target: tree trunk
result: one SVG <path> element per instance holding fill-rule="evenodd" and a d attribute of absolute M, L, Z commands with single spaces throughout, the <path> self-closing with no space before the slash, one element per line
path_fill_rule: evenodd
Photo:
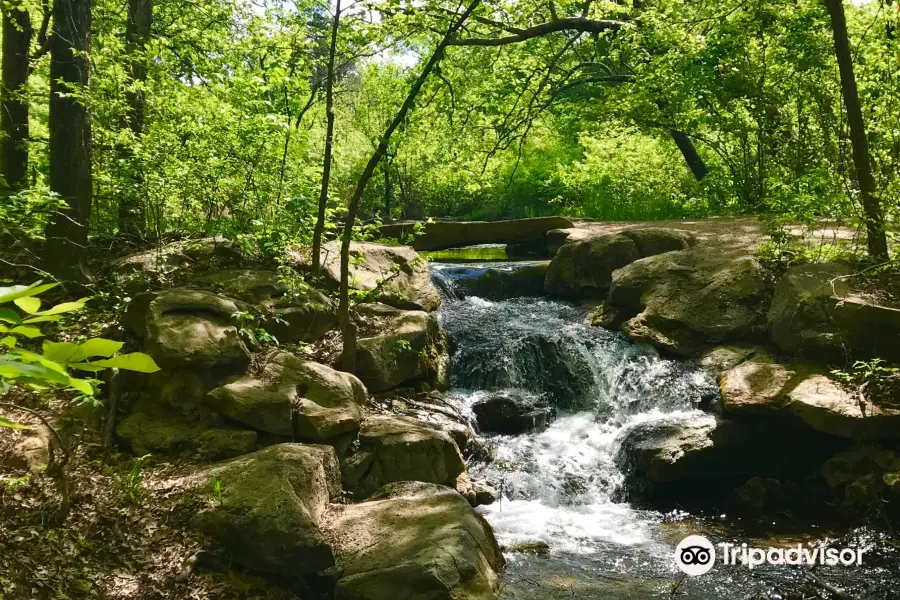
<path fill-rule="evenodd" d="M 23 6 L 3 9 L 2 89 L 3 99 L 0 109 L 2 116 L 0 127 L 3 135 L 2 148 L 2 174 L 8 186 L 14 189 L 20 186 L 27 176 L 28 160 L 27 140 L 29 135 L 29 125 L 28 100 L 22 96 L 29 74 L 29 53 L 33 32 L 29 13 Z"/>
<path fill-rule="evenodd" d="M 841 88 L 847 113 L 855 172 L 856 183 L 859 189 L 866 220 L 868 251 L 873 258 L 884 260 L 888 258 L 888 251 L 884 223 L 884 217 L 879 199 L 876 194 L 866 134 L 853 67 L 845 15 L 842 0 L 824 0 L 831 18 L 833 36 L 836 56 L 840 73 Z"/>
<path fill-rule="evenodd" d="M 88 56 L 90 48 L 91 0 L 54 0 L 54 22 L 52 38 L 50 42 L 49 161 L 50 188 L 68 203 L 68 209 L 55 215 L 46 229 L 45 269 L 63 279 L 79 279 L 78 264 L 87 242 L 92 202 L 91 137 L 91 125 L 87 97 L 90 78 L 90 62 Z"/>
<path fill-rule="evenodd" d="M 153 0 L 129 0 L 127 11 L 126 36 L 126 49 L 130 62 L 130 81 L 126 96 L 128 106 L 125 126 L 131 130 L 135 141 L 139 141 L 144 132 L 146 103 L 143 86 L 146 80 L 147 72 L 146 45 L 150 37 L 153 18 Z M 130 167 L 131 186 L 120 200 L 118 217 L 120 234 L 142 237 L 145 229 L 145 210 L 146 202 L 144 186 L 143 165 L 131 146 L 122 150 L 124 163 Z"/>
<path fill-rule="evenodd" d="M 474 0 L 456 22 L 452 23 L 426 64 L 422 71 L 411 87 L 405 100 L 382 136 L 376 149 L 370 158 L 357 184 L 355 191 L 348 204 L 348 212 L 342 236 L 340 270 L 339 305 L 338 312 L 343 344 L 341 359 L 341 369 L 351 373 L 355 371 L 356 355 L 356 327 L 350 317 L 349 296 L 349 252 L 353 228 L 361 199 L 380 161 L 386 154 L 391 137 L 398 127 L 402 124 L 413 107 L 416 99 L 426 80 L 443 57 L 445 51 L 455 35 L 471 14 L 480 4 L 482 0 Z"/>
<path fill-rule="evenodd" d="M 335 62 L 336 48 L 341 10 L 341 0 L 336 0 L 335 11 L 332 28 L 327 69 L 326 84 L 326 134 L 322 178 L 316 223 L 315 222 L 312 250 L 312 270 L 314 277 L 319 275 L 321 263 L 321 247 L 325 221 L 330 179 L 332 160 L 335 116 L 333 102 L 333 96 L 335 73 Z"/>
<path fill-rule="evenodd" d="M 385 188 L 384 192 L 385 208 L 384 221 L 389 222 L 391 218 L 392 192 L 390 169 L 391 161 L 386 161 L 383 167 L 384 173 L 384 182 Z"/>
<path fill-rule="evenodd" d="M 697 151 L 689 136 L 682 132 L 674 129 L 670 129 L 670 134 L 673 140 L 681 152 L 687 164 L 697 181 L 701 181 L 708 173 L 708 168 Z"/>

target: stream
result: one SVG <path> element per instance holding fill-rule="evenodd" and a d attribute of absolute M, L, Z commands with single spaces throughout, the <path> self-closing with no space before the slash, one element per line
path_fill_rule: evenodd
<path fill-rule="evenodd" d="M 480 440 L 492 450 L 493 462 L 469 464 L 472 477 L 492 482 L 502 498 L 494 504 L 477 508 L 491 524 L 502 547 L 543 541 L 551 548 L 548 554 L 508 553 L 501 598 L 522 600 L 667 598 L 676 584 L 678 599 L 830 598 L 821 581 L 853 591 L 853 598 L 900 598 L 898 557 L 885 532 L 867 528 L 832 528 L 781 515 L 749 520 L 724 514 L 694 515 L 677 510 L 666 514 L 615 501 L 615 491 L 624 478 L 613 462 L 619 438 L 630 426 L 650 420 L 689 417 L 702 414 L 697 405 L 718 393 L 715 381 L 688 362 L 663 359 L 652 347 L 631 343 L 619 334 L 584 324 L 584 308 L 542 297 L 496 298 L 464 295 L 460 284 L 489 268 L 514 271 L 525 263 L 431 264 L 432 278 L 444 298 L 439 317 L 451 340 L 452 356 L 450 396 L 470 419 L 472 403 L 492 392 L 501 391 L 539 398 L 555 406 L 559 417 L 544 431 L 517 435 L 481 435 Z M 674 548 L 681 539 L 697 532 L 717 543 L 729 541 L 767 548 L 809 543 L 867 548 L 867 559 L 861 567 L 816 567 L 817 585 L 798 566 L 762 566 L 754 569 L 717 564 L 708 574 L 679 581 L 681 574 L 674 562 Z"/>

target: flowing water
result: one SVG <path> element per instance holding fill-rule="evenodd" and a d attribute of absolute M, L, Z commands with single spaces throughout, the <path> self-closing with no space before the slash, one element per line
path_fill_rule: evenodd
<path fill-rule="evenodd" d="M 690 364 L 661 358 L 652 347 L 630 343 L 618 334 L 583 324 L 584 312 L 576 306 L 536 296 L 497 300 L 461 294 L 458 279 L 476 276 L 484 268 L 516 269 L 516 265 L 432 265 L 432 277 L 445 300 L 439 317 L 452 342 L 451 394 L 464 413 L 487 393 L 503 390 L 553 404 L 560 416 L 543 432 L 511 436 L 485 436 L 482 441 L 493 451 L 491 463 L 469 465 L 472 476 L 492 482 L 503 497 L 496 504 L 478 508 L 492 525 L 502 547 L 543 541 L 551 550 L 544 556 L 508 552 L 502 598 L 531 599 L 619 599 L 667 597 L 681 576 L 673 560 L 675 545 L 685 536 L 701 532 L 715 542 L 730 541 L 764 547 L 813 542 L 828 543 L 828 532 L 808 524 L 743 523 L 726 515 L 698 517 L 682 513 L 661 514 L 614 501 L 614 492 L 624 479 L 613 460 L 621 433 L 638 423 L 660 419 L 687 419 L 702 414 L 697 406 L 717 392 L 715 382 Z M 788 598 L 787 588 L 826 593 L 794 567 L 724 567 L 718 564 L 709 574 L 684 580 L 677 588 L 678 598 Z M 815 572 L 852 589 L 865 587 L 869 598 L 892 598 L 892 581 L 900 582 L 893 554 L 880 566 L 820 568 Z M 880 533 L 860 528 L 850 533 L 856 542 L 884 554 Z"/>

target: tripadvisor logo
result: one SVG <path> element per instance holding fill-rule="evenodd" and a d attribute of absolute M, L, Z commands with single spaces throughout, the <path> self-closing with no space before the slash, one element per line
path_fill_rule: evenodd
<path fill-rule="evenodd" d="M 787 548 L 770 548 L 766 549 L 750 547 L 746 544 L 719 543 L 721 564 L 732 566 L 740 564 L 750 569 L 766 564 L 773 565 L 795 565 L 860 566 L 865 550 L 848 548 L 808 548 L 800 544 Z M 716 548 L 706 537 L 696 535 L 685 537 L 675 548 L 675 562 L 679 569 L 686 574 L 692 576 L 702 575 L 710 571 L 716 562 Z"/>

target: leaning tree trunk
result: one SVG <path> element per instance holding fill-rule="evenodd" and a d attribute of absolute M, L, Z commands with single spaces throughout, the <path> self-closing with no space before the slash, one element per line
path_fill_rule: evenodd
<path fill-rule="evenodd" d="M 87 94 L 90 78 L 90 63 L 88 55 L 90 48 L 91 0 L 54 0 L 54 26 L 50 43 L 49 160 L 50 189 L 68 203 L 68 209 L 55 215 L 46 229 L 45 269 L 63 279 L 79 279 L 78 265 L 87 242 L 92 201 L 91 138 L 91 126 Z"/>
<path fill-rule="evenodd" d="M 129 88 L 126 92 L 127 108 L 125 126 L 131 130 L 135 143 L 140 140 L 144 132 L 146 103 L 143 86 L 146 80 L 147 72 L 146 45 L 150 38 L 153 16 L 153 0 L 129 0 L 127 10 L 126 37 L 126 51 L 129 58 L 130 82 Z M 144 188 L 143 166 L 135 154 L 133 147 L 122 148 L 123 162 L 130 168 L 129 178 L 132 184 L 120 200 L 118 219 L 120 233 L 129 236 L 142 237 L 144 232 L 146 203 Z"/>
<path fill-rule="evenodd" d="M 847 113 L 855 172 L 856 183 L 859 189 L 865 215 L 869 254 L 874 258 L 887 260 L 888 252 L 882 207 L 876 193 L 865 129 L 853 67 L 845 15 L 842 0 L 824 0 L 831 18 L 835 50 L 840 73 L 841 89 Z"/>
<path fill-rule="evenodd" d="M 8 186 L 14 189 L 20 186 L 26 178 L 28 165 L 28 154 L 27 141 L 29 134 L 29 122 L 28 101 L 23 95 L 29 72 L 29 53 L 33 32 L 29 12 L 22 6 L 6 7 L 3 12 L 2 85 L 2 98 L 0 126 L 3 136 L 1 151 L 2 155 L 2 174 Z"/>
<path fill-rule="evenodd" d="M 312 246 L 312 274 L 317 277 L 320 271 L 322 238 L 324 230 L 332 161 L 334 130 L 335 119 L 333 97 L 335 74 L 335 57 L 341 11 L 341 0 L 336 0 L 335 12 L 332 27 L 327 69 L 326 88 L 326 132 L 322 179 Z"/>
<path fill-rule="evenodd" d="M 425 82 L 438 63 L 442 60 L 445 51 L 455 35 L 471 14 L 480 4 L 482 0 L 474 0 L 456 22 L 452 23 L 418 77 L 412 85 L 405 100 L 384 133 L 358 181 L 355 191 L 348 204 L 348 212 L 342 235 L 340 266 L 339 306 L 338 310 L 340 327 L 343 341 L 341 360 L 341 369 L 351 373 L 355 371 L 356 357 L 356 339 L 357 329 L 350 316 L 349 297 L 349 254 L 353 228 L 363 194 L 379 163 L 387 152 L 391 137 L 398 127 L 404 122 Z"/>
<path fill-rule="evenodd" d="M 688 135 L 678 130 L 670 129 L 670 135 L 684 157 L 686 163 L 697 181 L 701 181 L 708 173 L 708 168 Z"/>

